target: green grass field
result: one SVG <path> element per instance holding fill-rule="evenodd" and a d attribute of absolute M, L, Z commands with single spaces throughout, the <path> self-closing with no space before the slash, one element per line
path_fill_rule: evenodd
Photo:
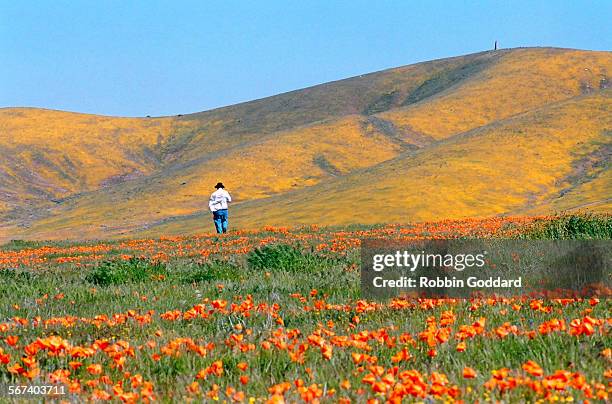
<path fill-rule="evenodd" d="M 80 244 L 11 242 L 0 250 L 0 383 L 0 401 L 18 400 L 7 394 L 8 385 L 56 384 L 65 386 L 67 395 L 55 399 L 144 401 L 309 402 L 489 401 L 517 402 L 607 400 L 612 374 L 611 303 L 605 299 L 532 300 L 527 298 L 466 300 L 399 300 L 382 303 L 360 300 L 358 239 L 366 236 L 402 240 L 430 237 L 517 237 L 612 238 L 610 217 L 552 218 L 527 218 L 455 221 L 402 226 L 396 225 L 344 228 L 268 228 L 259 232 L 239 232 L 219 237 L 214 235 Z"/>

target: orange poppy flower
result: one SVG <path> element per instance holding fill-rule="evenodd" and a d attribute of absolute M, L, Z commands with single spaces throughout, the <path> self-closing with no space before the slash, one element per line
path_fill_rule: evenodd
<path fill-rule="evenodd" d="M 187 389 L 189 393 L 194 394 L 199 394 L 200 392 L 200 385 L 198 384 L 199 383 L 195 381 L 188 385 Z"/>
<path fill-rule="evenodd" d="M 91 374 L 94 375 L 98 375 L 102 373 L 102 366 L 99 364 L 92 364 L 87 367 L 87 371 Z"/>
<path fill-rule="evenodd" d="M 6 337 L 5 342 L 10 346 L 15 346 L 19 340 L 19 337 L 14 335 L 10 335 Z"/>
<path fill-rule="evenodd" d="M 535 362 L 531 360 L 529 360 L 523 364 L 522 367 L 524 371 L 531 375 L 535 377 L 539 377 L 543 376 L 543 369 Z"/>
<path fill-rule="evenodd" d="M 321 352 L 324 359 L 330 360 L 332 356 L 333 349 L 331 345 L 327 344 L 321 347 Z"/>
<path fill-rule="evenodd" d="M 464 367 L 463 372 L 463 378 L 470 379 L 475 378 L 477 375 L 476 371 L 473 368 L 469 367 Z"/>

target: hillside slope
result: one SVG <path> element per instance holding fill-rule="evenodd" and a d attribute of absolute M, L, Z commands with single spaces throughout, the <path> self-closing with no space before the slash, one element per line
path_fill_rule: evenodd
<path fill-rule="evenodd" d="M 612 126 L 595 112 L 606 108 L 612 53 L 544 48 L 526 48 L 474 54 L 386 70 L 197 114 L 160 118 L 115 118 L 33 109 L 0 108 L 0 238 L 90 238 L 124 236 L 135 232 L 198 231 L 211 185 L 220 180 L 227 184 L 237 200 L 233 215 L 240 226 L 321 222 L 313 212 L 326 206 L 316 195 L 324 191 L 331 199 L 342 198 L 343 211 L 334 216 L 338 223 L 394 221 L 495 214 L 532 210 L 540 212 L 584 206 L 608 209 L 602 193 L 610 189 L 605 148 L 595 153 L 597 164 L 581 162 L 580 180 L 556 199 L 551 196 L 557 189 L 549 185 L 527 185 L 508 195 L 508 188 L 491 184 L 492 198 L 473 204 L 443 195 L 437 200 L 400 198 L 394 207 L 380 208 L 376 195 L 368 196 L 364 179 L 383 185 L 384 192 L 404 192 L 395 188 L 436 183 L 460 196 L 462 182 L 484 178 L 480 172 L 448 165 L 448 145 L 487 132 L 487 146 L 499 143 L 500 130 L 514 121 L 512 130 L 527 133 L 546 130 L 580 133 L 582 140 L 603 135 L 599 142 L 609 142 L 603 132 Z M 518 160 L 509 143 L 504 154 L 493 153 L 495 160 L 553 180 L 538 163 L 527 170 L 527 160 Z M 470 144 L 465 151 L 479 162 L 484 161 L 481 148 Z M 283 206 L 277 213 L 261 213 L 269 204 Z M 555 181 L 563 182 L 566 166 L 559 165 Z M 513 136 L 519 150 L 528 143 L 528 138 Z M 531 147 L 546 147 L 557 138 L 551 137 Z M 569 120 L 555 108 L 568 108 Z M 585 152 L 571 150 L 580 160 Z M 197 218 L 199 224 L 189 225 L 190 217 Z"/>
<path fill-rule="evenodd" d="M 0 114 L 0 210 L 21 207 L 64 197 L 77 193 L 111 186 L 117 183 L 149 174 L 159 168 L 161 159 L 158 150 L 170 134 L 183 132 L 189 125 L 171 118 L 142 119 L 138 118 L 118 118 L 31 108 L 2 108 Z"/>
<path fill-rule="evenodd" d="M 8 222 L 25 226 L 43 216 L 65 200 L 93 191 L 140 179 L 142 183 L 133 188 L 146 190 L 151 181 L 147 176 L 153 173 L 175 186 L 185 181 L 173 177 L 180 174 L 185 166 L 194 167 L 201 162 L 225 156 L 228 150 L 259 141 L 263 136 L 307 126 L 321 121 L 383 109 L 380 105 L 380 96 L 393 91 L 406 94 L 418 87 L 428 76 L 449 66 L 464 64 L 468 60 L 484 59 L 494 61 L 504 54 L 483 53 L 417 64 L 365 75 L 201 113 L 161 118 L 119 118 L 28 108 L 0 108 L 0 214 L 5 226 Z M 197 185 L 188 183 L 181 190 L 181 195 L 202 195 Z M 235 184 L 252 183 L 253 179 L 237 177 Z M 280 178 L 280 184 L 269 184 L 274 189 L 293 179 Z M 304 182 L 308 182 L 309 172 L 303 171 Z M 199 172 L 209 172 L 204 166 Z"/>
<path fill-rule="evenodd" d="M 560 49 L 542 48 L 544 49 L 519 49 L 514 51 L 500 62 L 492 65 L 480 74 L 477 79 L 461 82 L 461 86 L 440 92 L 436 98 L 428 98 L 418 104 L 393 110 L 380 116 L 391 121 L 397 126 L 409 128 L 414 131 L 439 139 L 470 130 L 541 106 L 584 94 L 591 94 L 610 86 L 610 75 L 612 71 L 612 52 L 590 52 Z M 423 84 L 423 87 L 435 87 L 437 82 L 444 82 L 446 77 L 458 74 L 450 69 L 441 74 L 433 74 L 431 79 Z"/>
<path fill-rule="evenodd" d="M 612 185 L 610 178 L 610 164 L 612 155 L 612 89 L 598 94 L 585 96 L 527 113 L 468 132 L 431 146 L 415 154 L 404 155 L 385 163 L 330 181 L 315 188 L 307 188 L 287 194 L 282 197 L 249 202 L 236 206 L 232 213 L 234 223 L 240 227 L 253 228 L 267 225 L 332 224 L 428 221 L 443 218 L 449 219 L 519 213 L 551 212 L 555 208 L 571 209 L 591 204 L 609 210 Z M 149 230 L 144 234 L 197 232 L 206 216 L 194 216 L 160 224 L 157 228 Z"/>

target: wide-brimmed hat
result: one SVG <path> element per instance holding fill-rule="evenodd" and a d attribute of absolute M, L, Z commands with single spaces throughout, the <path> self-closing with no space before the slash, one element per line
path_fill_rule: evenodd
<path fill-rule="evenodd" d="M 216 190 L 217 189 L 221 188 L 225 188 L 224 187 L 223 183 L 219 182 L 215 185 Z"/>

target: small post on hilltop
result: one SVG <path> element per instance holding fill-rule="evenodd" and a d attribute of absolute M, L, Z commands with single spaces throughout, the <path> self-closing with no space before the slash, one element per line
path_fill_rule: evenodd
<path fill-rule="evenodd" d="M 496 51 L 498 47 L 498 42 L 499 41 L 495 40 L 494 45 L 494 50 Z"/>

